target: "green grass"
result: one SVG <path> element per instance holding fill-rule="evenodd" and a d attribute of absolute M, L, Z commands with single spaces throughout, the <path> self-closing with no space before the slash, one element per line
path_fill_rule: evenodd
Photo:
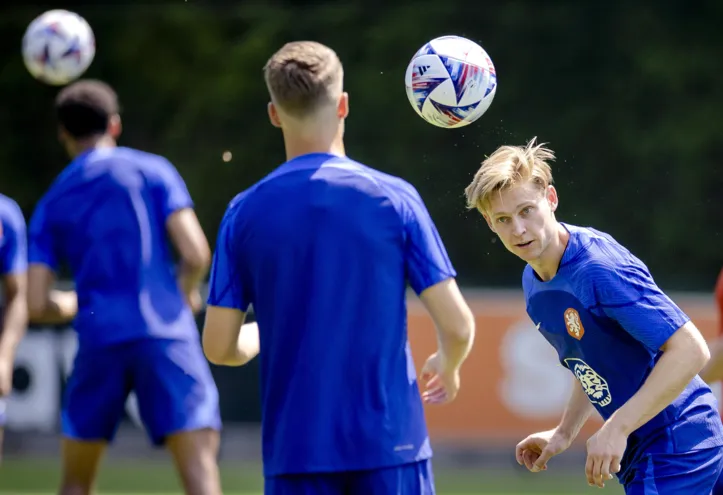
<path fill-rule="evenodd" d="M 598 489 L 587 486 L 583 472 L 565 472 L 554 474 L 552 466 L 550 471 L 534 475 L 528 472 L 507 470 L 503 472 L 486 469 L 435 469 L 437 494 L 462 495 L 580 495 L 599 493 Z M 97 492 L 102 495 L 168 495 L 181 493 L 173 470 L 169 463 L 154 461 L 121 462 L 109 459 L 102 466 Z M 55 493 L 59 479 L 59 470 L 56 461 L 29 461 L 7 460 L 0 469 L 0 495 L 46 495 Z M 263 491 L 263 482 L 258 466 L 231 462 L 222 465 L 224 495 L 261 495 Z M 623 493 L 621 487 L 613 480 L 602 494 L 619 495 Z"/>

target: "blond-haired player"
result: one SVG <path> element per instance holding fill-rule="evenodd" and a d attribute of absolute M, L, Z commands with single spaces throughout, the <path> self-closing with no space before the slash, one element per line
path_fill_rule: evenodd
<path fill-rule="evenodd" d="M 405 293 L 407 282 L 420 296 L 438 327 L 439 351 L 430 357 L 423 370 L 426 381 L 425 401 L 435 403 L 453 400 L 459 388 L 459 369 L 470 349 L 474 332 L 474 320 L 455 283 L 455 273 L 434 224 L 415 188 L 405 181 L 353 161 L 346 156 L 343 140 L 345 120 L 349 112 L 349 97 L 343 90 L 343 67 L 334 51 L 320 43 L 305 41 L 286 44 L 270 58 L 264 70 L 271 101 L 268 106 L 270 121 L 283 132 L 287 161 L 232 201 L 222 222 L 214 257 L 203 341 L 207 357 L 217 364 L 242 365 L 260 353 L 265 490 L 266 494 L 303 494 L 416 495 L 434 493 L 430 446 L 415 371 L 407 339 Z M 251 303 L 258 323 L 242 325 Z"/>
<path fill-rule="evenodd" d="M 586 474 L 588 482 L 601 487 L 616 472 L 628 495 L 708 495 L 723 467 L 723 430 L 712 392 L 697 375 L 710 356 L 705 341 L 688 317 L 658 288 L 644 263 L 608 235 L 597 230 L 559 222 L 555 215 L 559 202 L 549 163 L 555 158 L 553 152 L 533 139 L 525 146 L 502 146 L 486 159 L 465 192 L 469 207 L 477 209 L 508 250 L 527 262 L 522 281 L 528 314 L 538 329 L 558 353 L 560 361 L 578 380 L 557 428 L 531 435 L 517 444 L 516 459 L 534 473 L 546 469 L 549 459 L 567 449 L 594 410 L 598 410 L 605 423 L 587 442 Z"/>

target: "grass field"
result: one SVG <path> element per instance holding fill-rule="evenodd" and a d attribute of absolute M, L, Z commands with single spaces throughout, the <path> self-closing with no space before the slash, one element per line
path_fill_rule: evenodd
<path fill-rule="evenodd" d="M 536 494 L 561 495 L 582 495 L 596 493 L 619 495 L 623 493 L 619 484 L 613 480 L 602 493 L 596 488 L 587 487 L 583 472 L 556 474 L 550 471 L 535 475 L 521 471 L 507 470 L 503 473 L 498 470 L 450 469 L 435 469 L 437 493 L 453 495 L 532 495 Z M 105 495 L 168 495 L 181 493 L 173 471 L 169 464 L 152 461 L 121 462 L 110 459 L 103 465 L 97 493 Z M 20 461 L 9 459 L 0 467 L 0 495 L 45 495 L 54 493 L 59 479 L 58 467 L 54 461 Z M 222 466 L 224 495 L 262 495 L 263 483 L 258 466 L 240 465 L 227 463 Z"/>

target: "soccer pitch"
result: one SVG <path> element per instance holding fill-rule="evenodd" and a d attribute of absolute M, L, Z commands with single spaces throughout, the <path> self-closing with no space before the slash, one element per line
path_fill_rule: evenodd
<path fill-rule="evenodd" d="M 552 465 L 548 472 L 533 475 L 522 470 L 505 469 L 503 473 L 499 469 L 471 468 L 460 469 L 435 468 L 437 494 L 462 495 L 584 495 L 590 493 L 600 493 L 599 489 L 587 486 L 583 472 L 564 470 L 556 474 Z M 170 463 L 144 460 L 136 461 L 119 461 L 109 458 L 102 464 L 97 493 L 103 495 L 169 495 L 182 493 Z M 0 495 L 50 495 L 56 493 L 59 479 L 58 462 L 45 460 L 15 460 L 9 459 L 0 468 Z M 224 462 L 221 467 L 224 495 L 262 495 L 263 483 L 259 466 L 242 463 Z M 615 480 L 606 485 L 604 494 L 619 495 L 624 492 Z"/>

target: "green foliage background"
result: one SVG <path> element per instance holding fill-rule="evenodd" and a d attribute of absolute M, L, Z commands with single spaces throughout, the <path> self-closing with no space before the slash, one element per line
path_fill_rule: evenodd
<path fill-rule="evenodd" d="M 74 9 L 91 23 L 97 39 L 97 56 L 86 76 L 108 80 L 121 95 L 125 129 L 122 144 L 168 155 L 187 181 L 206 232 L 213 241 L 227 201 L 284 161 L 281 136 L 266 120 L 266 95 L 261 69 L 267 58 L 286 41 L 312 38 L 334 47 L 344 62 L 352 111 L 347 126 L 347 150 L 355 159 L 405 178 L 418 187 L 439 227 L 464 285 L 519 286 L 522 263 L 505 251 L 474 212 L 466 212 L 462 193 L 481 160 L 501 144 L 521 144 L 534 136 L 548 143 L 559 155 L 554 170 L 561 199 L 559 219 L 608 231 L 643 259 L 664 288 L 710 291 L 723 262 L 723 57 L 722 2 L 703 0 L 654 2 L 613 0 L 602 2 L 512 0 L 508 2 L 419 1 L 239 2 L 176 2 L 65 2 L 61 5 L 24 3 L 0 8 L 0 189 L 16 199 L 29 217 L 38 198 L 67 161 L 55 139 L 52 100 L 58 90 L 32 80 L 20 58 L 20 41 L 27 23 L 49 7 Z M 411 55 L 430 38 L 455 33 L 476 40 L 489 52 L 498 70 L 499 89 L 490 110 L 477 123 L 460 130 L 442 130 L 417 118 L 404 95 L 403 74 Z M 220 158 L 226 149 L 234 155 L 228 164 Z"/>

